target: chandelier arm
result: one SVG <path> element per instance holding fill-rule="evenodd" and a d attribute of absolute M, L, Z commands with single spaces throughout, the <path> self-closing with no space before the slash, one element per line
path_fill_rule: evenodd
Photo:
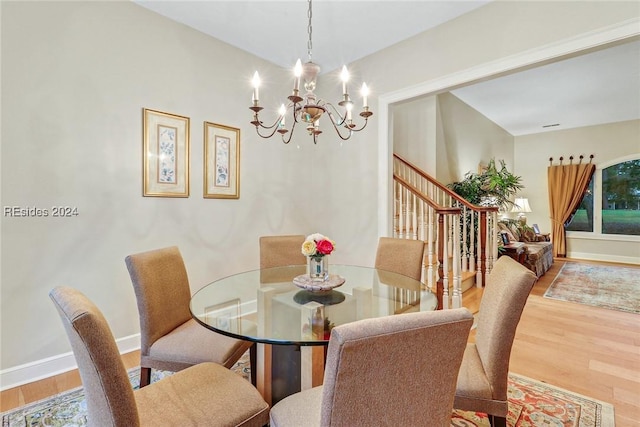
<path fill-rule="evenodd" d="M 290 140 L 291 141 L 295 128 L 297 121 L 294 121 L 294 123 L 291 128 L 291 130 L 287 133 L 289 134 L 287 139 L 285 139 L 285 134 L 283 134 L 281 135 L 282 139 L 282 142 L 285 144 L 289 144 Z"/>
<path fill-rule="evenodd" d="M 255 126 L 256 130 L 256 133 L 261 137 L 266 139 L 270 138 L 277 132 L 277 128 L 275 128 L 272 132 L 263 134 L 261 133 L 260 132 L 260 128 L 267 129 L 271 129 L 266 127 L 257 125 Z"/>
<path fill-rule="evenodd" d="M 326 102 L 322 105 L 324 105 L 326 110 L 333 119 L 333 115 L 331 115 L 328 108 L 325 107 L 331 107 L 331 108 L 338 116 L 340 118 L 340 122 L 335 124 L 338 126 L 342 126 L 345 124 L 346 120 L 346 114 L 343 116 L 337 109 L 333 104 Z"/>
<path fill-rule="evenodd" d="M 277 128 L 278 124 L 280 123 L 284 116 L 280 115 L 273 124 L 268 126 L 264 125 L 262 121 L 259 120 L 258 113 L 257 115 L 256 113 L 254 122 L 251 122 L 255 125 L 254 126 L 258 127 L 265 129 L 270 129 Z"/>
<path fill-rule="evenodd" d="M 327 109 L 327 114 L 329 115 L 330 121 L 336 132 L 341 139 L 345 141 L 349 139 L 352 135 L 352 130 L 350 129 L 346 129 L 348 130 L 348 134 L 347 136 L 343 136 L 341 132 L 342 126 L 338 127 L 334 121 L 332 113 Z"/>
<path fill-rule="evenodd" d="M 358 132 L 362 130 L 367 126 L 368 122 L 368 118 L 365 118 L 364 124 L 359 128 L 355 128 L 349 129 L 353 132 Z"/>
<path fill-rule="evenodd" d="M 302 106 L 299 108 L 297 108 L 298 103 L 297 105 L 297 103 L 293 105 L 293 109 L 292 113 L 294 121 L 294 124 L 301 123 L 301 119 L 300 121 L 298 117 L 299 115 L 299 110 L 301 110 Z"/>
<path fill-rule="evenodd" d="M 342 127 L 344 124 L 346 128 L 352 132 L 357 132 L 362 130 L 366 127 L 368 122 L 368 118 L 371 114 L 366 115 L 360 114 L 365 120 L 364 124 L 359 128 L 355 128 L 354 124 L 353 127 L 349 127 L 345 125 L 347 118 L 346 120 L 346 115 L 342 116 L 334 105 L 330 103 L 326 103 L 323 105 L 328 106 L 330 106 L 339 117 L 340 117 L 341 121 L 338 123 L 336 123 L 336 125 Z M 328 109 L 327 107 L 327 112 L 329 113 Z M 329 116 L 333 117 L 331 114 Z"/>

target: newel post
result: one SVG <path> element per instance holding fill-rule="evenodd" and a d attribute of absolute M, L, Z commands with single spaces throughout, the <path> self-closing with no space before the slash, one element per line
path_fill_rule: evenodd
<path fill-rule="evenodd" d="M 481 266 L 480 264 L 482 286 L 485 287 L 485 279 L 487 264 L 486 266 L 486 261 L 487 227 L 487 213 L 484 209 L 480 213 L 480 221 L 479 225 L 480 229 L 480 241 L 477 243 L 479 244 L 480 258 Z"/>
<path fill-rule="evenodd" d="M 438 310 L 442 310 L 444 308 L 443 301 L 444 291 L 444 287 L 443 283 L 444 279 L 443 263 L 444 259 L 444 246 L 446 242 L 445 233 L 444 219 L 444 215 L 440 213 L 438 216 L 438 236 L 437 240 L 438 244 L 437 254 L 438 264 L 438 278 L 437 282 L 436 293 L 438 304 Z"/>

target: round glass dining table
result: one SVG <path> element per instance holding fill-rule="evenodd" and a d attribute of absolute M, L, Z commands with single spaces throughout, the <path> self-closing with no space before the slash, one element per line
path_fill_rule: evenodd
<path fill-rule="evenodd" d="M 424 284 L 417 280 L 398 274 L 373 268 L 348 265 L 331 265 L 329 278 L 322 282 L 311 282 L 306 266 L 290 266 L 248 271 L 217 280 L 203 287 L 193 295 L 190 305 L 191 314 L 196 321 L 214 332 L 257 343 L 252 349 L 252 367 L 257 371 L 255 377 L 256 385 L 268 402 L 272 404 L 297 391 L 321 384 L 324 365 L 324 351 L 333 327 L 363 319 L 437 309 L 437 297 Z"/>

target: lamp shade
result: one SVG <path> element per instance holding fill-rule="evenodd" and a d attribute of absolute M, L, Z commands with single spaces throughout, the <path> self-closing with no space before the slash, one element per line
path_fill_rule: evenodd
<path fill-rule="evenodd" d="M 516 198 L 514 202 L 514 205 L 511 211 L 511 212 L 518 213 L 527 213 L 532 212 L 532 211 L 527 198 Z"/>

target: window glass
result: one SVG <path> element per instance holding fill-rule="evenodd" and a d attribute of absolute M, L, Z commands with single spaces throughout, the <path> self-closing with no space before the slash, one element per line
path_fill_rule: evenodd
<path fill-rule="evenodd" d="M 594 205 L 593 190 L 595 177 L 593 177 L 583 196 L 583 198 L 574 216 L 569 219 L 569 223 L 565 227 L 565 231 L 582 231 L 593 232 L 593 221 Z"/>
<path fill-rule="evenodd" d="M 640 235 L 640 159 L 619 163 L 602 170 L 602 234 Z"/>

